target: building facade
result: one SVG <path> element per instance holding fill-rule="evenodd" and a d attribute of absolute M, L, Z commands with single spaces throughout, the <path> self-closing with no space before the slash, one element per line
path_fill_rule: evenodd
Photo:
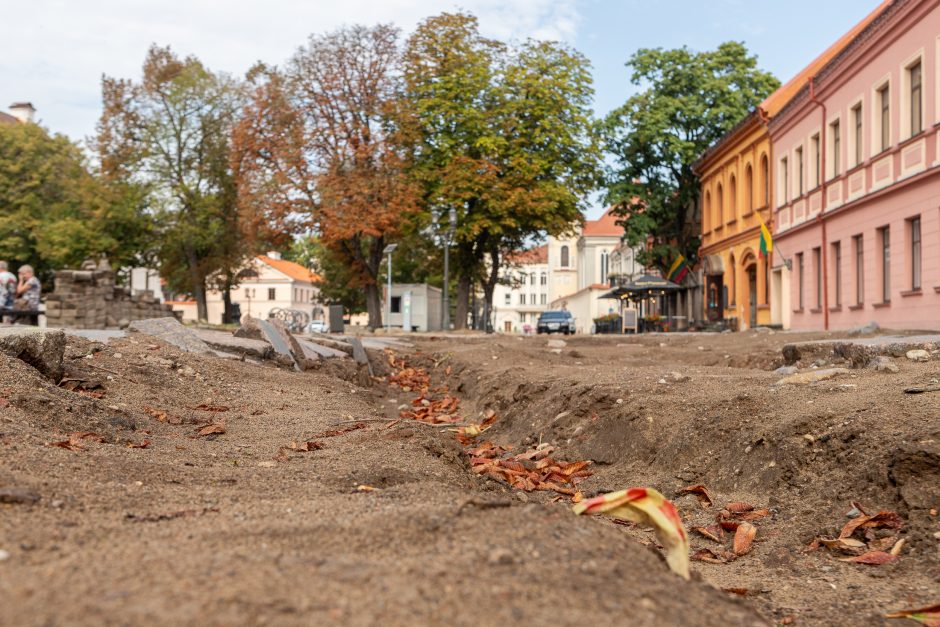
<path fill-rule="evenodd" d="M 494 329 L 498 332 L 511 333 L 534 332 L 539 315 L 548 308 L 550 288 L 549 283 L 549 245 L 547 244 L 509 256 L 501 273 L 501 279 L 494 290 L 493 302 L 494 316 Z"/>
<path fill-rule="evenodd" d="M 744 329 L 772 323 L 769 301 L 769 278 L 770 258 L 759 256 L 761 220 L 770 221 L 770 141 L 761 116 L 755 111 L 701 158 L 696 166 L 701 180 L 702 223 L 702 245 L 700 256 L 704 261 L 706 315 L 710 322 L 729 321 Z"/>
<path fill-rule="evenodd" d="M 876 17 L 796 95 L 769 124 L 775 172 L 775 248 L 790 266 L 789 279 L 779 287 L 789 301 L 790 327 L 800 329 L 846 329 L 874 320 L 884 327 L 904 329 L 937 328 L 940 324 L 940 157 L 937 126 L 940 122 L 940 0 L 895 0 L 880 7 Z"/>
<path fill-rule="evenodd" d="M 256 318 L 268 318 L 271 310 L 279 308 L 302 311 L 313 319 L 323 319 L 323 312 L 319 302 L 319 290 L 316 285 L 319 279 L 312 271 L 296 263 L 282 259 L 278 252 L 270 252 L 266 255 L 257 256 L 239 276 L 239 285 L 231 291 L 232 304 L 238 304 L 242 315 L 249 315 Z M 216 290 L 208 290 L 207 295 L 208 321 L 214 324 L 221 324 L 224 312 L 223 294 Z M 173 305 L 175 311 L 181 311 L 185 321 L 197 319 L 196 302 L 189 300 L 173 300 L 168 302 Z"/>

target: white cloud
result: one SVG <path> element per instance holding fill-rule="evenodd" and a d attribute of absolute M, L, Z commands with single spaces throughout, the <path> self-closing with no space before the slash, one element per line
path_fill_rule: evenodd
<path fill-rule="evenodd" d="M 0 27 L 0 41 L 5 42 L 0 60 L 0 108 L 13 101 L 30 100 L 38 108 L 41 121 L 49 128 L 79 139 L 91 134 L 100 110 L 100 75 L 137 78 L 147 48 L 151 43 L 168 44 L 181 54 L 195 54 L 213 69 L 240 74 L 258 60 L 279 64 L 311 35 L 351 23 L 394 22 L 407 32 L 422 18 L 447 10 L 466 9 L 479 17 L 483 34 L 504 39 L 543 38 L 573 42 L 580 21 L 576 3 L 563 0 L 464 0 L 444 3 L 425 0 L 270 0 L 265 2 L 202 0 L 34 0 L 19 3 L 14 10 L 5 10 Z"/>

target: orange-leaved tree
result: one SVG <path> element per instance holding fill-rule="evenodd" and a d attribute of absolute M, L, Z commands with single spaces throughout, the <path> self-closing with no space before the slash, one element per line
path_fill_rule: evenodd
<path fill-rule="evenodd" d="M 382 326 L 382 313 L 378 281 L 385 245 L 398 235 L 405 219 L 417 209 L 418 191 L 409 174 L 409 164 L 401 137 L 399 33 L 393 26 L 381 25 L 373 27 L 352 26 L 324 35 L 311 36 L 282 69 L 258 67 L 248 76 L 254 85 L 252 98 L 234 138 L 242 157 L 239 169 L 239 185 L 242 202 L 266 207 L 256 214 L 287 229 L 309 231 L 352 268 L 352 280 L 364 290 L 370 328 Z"/>

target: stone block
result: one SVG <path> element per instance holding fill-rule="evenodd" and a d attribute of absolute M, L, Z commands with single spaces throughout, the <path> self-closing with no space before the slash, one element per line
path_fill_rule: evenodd
<path fill-rule="evenodd" d="M 18 359 L 34 367 L 45 376 L 57 382 L 61 379 L 63 372 L 63 360 L 66 341 L 65 333 L 61 330 L 14 326 L 0 329 L 0 351 L 10 356 Z"/>

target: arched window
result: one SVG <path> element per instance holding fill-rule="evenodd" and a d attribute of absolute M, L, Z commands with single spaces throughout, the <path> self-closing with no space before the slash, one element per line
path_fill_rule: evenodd
<path fill-rule="evenodd" d="M 733 221 L 737 219 L 737 207 L 736 202 L 737 196 L 736 179 L 734 175 L 730 176 L 729 189 L 729 221 Z"/>
<path fill-rule="evenodd" d="M 607 282 L 609 267 L 609 254 L 607 250 L 602 250 L 600 254 L 600 284 L 606 284 Z"/>
<path fill-rule="evenodd" d="M 569 249 L 567 245 L 562 245 L 560 253 L 561 260 L 560 262 L 560 266 L 565 268 L 569 267 Z"/>
<path fill-rule="evenodd" d="M 760 165 L 760 176 L 761 202 L 761 206 L 764 207 L 769 205 L 769 162 L 766 154 L 761 156 Z"/>
<path fill-rule="evenodd" d="M 716 219 L 715 222 L 716 228 L 721 228 L 723 224 L 724 205 L 723 200 L 723 189 L 720 183 L 717 185 L 715 215 Z"/>
<path fill-rule="evenodd" d="M 711 195 L 710 191 L 706 191 L 704 199 L 704 210 L 702 214 L 703 224 L 703 232 L 710 232 L 712 225 L 712 218 Z"/>
<path fill-rule="evenodd" d="M 730 305 L 733 308 L 736 304 L 736 265 L 733 253 L 730 257 L 729 272 L 730 272 L 729 281 Z"/>
<path fill-rule="evenodd" d="M 748 163 L 745 173 L 745 202 L 746 200 L 745 210 L 748 214 L 754 211 L 753 178 L 753 173 L 751 165 Z"/>

